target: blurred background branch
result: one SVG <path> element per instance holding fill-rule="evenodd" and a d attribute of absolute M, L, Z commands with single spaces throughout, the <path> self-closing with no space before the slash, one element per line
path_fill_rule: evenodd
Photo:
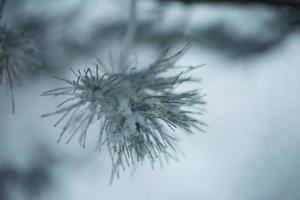
<path fill-rule="evenodd" d="M 300 2 L 297 0 L 159 0 L 162 2 L 181 2 L 189 4 L 198 3 L 211 3 L 213 4 L 224 3 L 241 4 L 239 5 L 245 4 L 245 5 L 250 3 L 251 4 L 255 3 L 260 4 L 274 5 L 281 6 L 287 6 L 296 7 L 300 7 Z"/>
<path fill-rule="evenodd" d="M 6 0 L 0 0 L 0 18 L 1 16 L 6 2 Z"/>

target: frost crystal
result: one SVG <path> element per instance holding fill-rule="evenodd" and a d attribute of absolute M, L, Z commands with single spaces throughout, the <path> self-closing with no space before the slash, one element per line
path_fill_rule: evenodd
<path fill-rule="evenodd" d="M 198 120 L 197 115 L 201 114 L 200 109 L 196 111 L 199 105 L 204 104 L 202 97 L 197 90 L 194 90 L 178 93 L 174 91 L 177 86 L 184 82 L 195 81 L 190 77 L 186 77 L 186 73 L 197 67 L 181 67 L 175 66 L 176 61 L 188 50 L 189 46 L 170 57 L 166 57 L 167 51 L 156 61 L 147 68 L 143 70 L 127 69 L 127 72 L 119 73 L 101 73 L 97 64 L 94 70 L 90 69 L 84 70 L 72 71 L 76 78 L 75 80 L 71 81 L 61 78 L 57 78 L 69 84 L 67 86 L 44 92 L 43 95 L 62 96 L 68 97 L 62 103 L 58 105 L 58 110 L 42 116 L 45 117 L 58 114 L 62 115 L 55 125 L 56 126 L 65 119 L 66 122 L 62 129 L 58 142 L 68 133 L 67 143 L 69 143 L 76 134 L 79 133 L 79 142 L 82 147 L 85 147 L 88 128 L 93 122 L 98 121 L 100 127 L 96 149 L 97 152 L 106 144 L 112 161 L 112 179 L 115 175 L 119 177 L 120 169 L 124 169 L 131 166 L 148 159 L 152 165 L 158 160 L 161 162 L 163 158 L 167 160 L 176 157 L 177 144 L 179 139 L 175 134 L 175 129 L 180 128 L 184 130 L 188 133 L 192 133 L 193 128 L 203 131 L 200 127 L 205 124 Z M 173 75 L 163 74 L 172 69 L 183 69 L 180 73 Z M 100 62 L 100 63 L 104 70 L 108 68 Z"/>
<path fill-rule="evenodd" d="M 31 38 L 26 36 L 22 33 L 21 35 L 10 29 L 4 24 L 0 22 L 0 86 L 3 85 L 7 88 L 10 94 L 12 103 L 12 109 L 14 112 L 14 104 L 13 89 L 16 84 L 21 81 L 25 79 L 26 75 L 27 74 L 35 70 L 41 65 L 40 61 L 38 57 L 36 45 Z"/>

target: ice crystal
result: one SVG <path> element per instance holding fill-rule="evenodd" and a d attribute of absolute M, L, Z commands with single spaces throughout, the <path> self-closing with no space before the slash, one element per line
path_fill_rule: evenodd
<path fill-rule="evenodd" d="M 93 122 L 98 121 L 100 127 L 96 149 L 97 152 L 106 144 L 112 161 L 112 179 L 115 175 L 119 177 L 120 169 L 124 169 L 148 159 L 152 165 L 158 160 L 175 158 L 179 138 L 176 136 L 175 129 L 180 128 L 184 130 L 188 133 L 193 133 L 193 129 L 203 131 L 201 127 L 205 124 L 198 120 L 200 112 L 197 108 L 204 103 L 203 99 L 198 90 L 193 90 L 182 92 L 175 92 L 175 88 L 183 82 L 193 81 L 192 77 L 187 77 L 186 73 L 197 67 L 183 67 L 175 66 L 176 61 L 188 50 L 189 46 L 170 57 L 166 57 L 167 51 L 157 60 L 145 69 L 138 71 L 128 67 L 126 72 L 118 73 L 103 73 L 100 69 L 108 69 L 102 62 L 93 69 L 89 68 L 85 70 L 72 71 L 76 78 L 72 81 L 62 78 L 57 78 L 67 83 L 67 86 L 44 92 L 43 95 L 58 96 L 66 96 L 65 100 L 56 107 L 58 108 L 55 112 L 43 115 L 45 117 L 59 114 L 62 115 L 55 125 L 56 126 L 65 119 L 66 121 L 59 136 L 58 143 L 65 135 L 69 135 L 66 141 L 68 144 L 76 134 L 79 133 L 79 142 L 82 147 L 85 147 L 87 134 L 88 129 Z M 183 69 L 175 75 L 168 75 L 166 72 L 172 69 Z"/>
<path fill-rule="evenodd" d="M 27 74 L 32 72 L 36 70 L 41 64 L 38 55 L 37 47 L 32 38 L 23 34 L 19 34 L 18 32 L 8 28 L 6 24 L 4 24 L 0 20 L 0 86 L 3 85 L 7 90 L 10 93 L 13 113 L 15 109 L 14 100 L 13 89 L 15 85 L 25 79 Z"/>

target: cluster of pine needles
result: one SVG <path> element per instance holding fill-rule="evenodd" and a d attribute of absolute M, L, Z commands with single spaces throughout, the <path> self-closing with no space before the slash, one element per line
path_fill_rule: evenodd
<path fill-rule="evenodd" d="M 18 83 L 23 83 L 29 73 L 30 74 L 34 73 L 41 66 L 41 62 L 38 53 L 38 49 L 36 44 L 34 40 L 30 36 L 10 28 L 3 22 L 2 15 L 2 10 L 4 6 L 5 1 L 1 1 L 0 8 L 0 86 L 3 86 L 9 94 L 11 98 L 12 110 L 14 113 L 15 109 L 15 102 L 14 97 L 13 90 Z"/>
<path fill-rule="evenodd" d="M 58 97 L 62 96 L 66 99 L 57 106 L 57 110 L 42 116 L 45 117 L 56 115 L 61 115 L 55 126 L 65 121 L 59 137 L 58 142 L 67 136 L 66 141 L 68 144 L 77 134 L 79 144 L 85 148 L 88 129 L 94 123 L 99 123 L 100 127 L 97 133 L 97 144 L 95 150 L 99 151 L 106 145 L 112 161 L 112 170 L 111 181 L 115 176 L 119 177 L 120 171 L 140 163 L 148 159 L 153 167 L 157 160 L 162 164 L 163 160 L 176 159 L 178 147 L 179 138 L 176 133 L 177 128 L 183 129 L 186 133 L 191 134 L 195 131 L 203 131 L 202 127 L 205 125 L 199 118 L 202 113 L 200 107 L 204 104 L 203 97 L 199 90 L 192 90 L 181 92 L 176 92 L 176 88 L 183 83 L 198 81 L 186 74 L 200 66 L 186 67 L 175 66 L 176 63 L 185 53 L 191 45 L 187 45 L 186 47 L 174 55 L 167 57 L 168 49 L 154 62 L 144 69 L 138 70 L 134 67 L 128 65 L 117 73 L 111 73 L 105 72 L 108 67 L 99 60 L 99 64 L 85 70 L 71 70 L 75 77 L 73 81 L 62 78 L 56 78 L 66 83 L 66 86 L 48 91 L 44 92 L 43 95 Z M 171 75 L 170 71 L 181 69 L 175 75 Z"/>

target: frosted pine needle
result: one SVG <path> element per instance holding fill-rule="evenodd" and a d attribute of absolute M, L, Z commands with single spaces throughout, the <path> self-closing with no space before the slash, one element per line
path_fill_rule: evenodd
<path fill-rule="evenodd" d="M 31 38 L 26 36 L 22 34 L 19 34 L 13 30 L 10 29 L 4 24 L 0 22 L 0 86 L 4 85 L 11 97 L 12 107 L 13 113 L 15 109 L 13 90 L 17 83 L 25 79 L 27 74 L 32 72 L 38 68 L 41 64 L 37 54 L 37 49 L 35 44 Z"/>
<path fill-rule="evenodd" d="M 188 50 L 188 46 L 171 57 L 166 57 L 167 51 L 156 61 L 147 68 L 140 71 L 133 70 L 129 67 L 121 73 L 103 73 L 96 64 L 95 69 L 89 68 L 85 70 L 72 71 L 76 78 L 72 81 L 62 78 L 58 78 L 66 83 L 66 86 L 42 93 L 47 96 L 65 96 L 66 98 L 62 103 L 58 105 L 55 112 L 43 115 L 45 117 L 59 114 L 61 117 L 54 126 L 65 120 L 58 142 L 65 137 L 68 144 L 77 133 L 79 144 L 85 148 L 88 129 L 92 123 L 97 122 L 100 124 L 96 149 L 97 152 L 106 144 L 112 161 L 112 178 L 115 176 L 119 177 L 120 169 L 124 169 L 148 159 L 153 166 L 156 160 L 168 159 L 176 157 L 177 144 L 179 139 L 174 131 L 178 128 L 180 128 L 191 134 L 195 130 L 204 131 L 200 128 L 205 124 L 197 119 L 202 113 L 197 111 L 198 106 L 204 104 L 203 99 L 198 90 L 194 90 L 178 93 L 175 92 L 175 88 L 182 83 L 187 82 L 194 81 L 191 77 L 187 77 L 186 73 L 198 67 L 178 67 L 178 69 L 184 69 L 180 73 L 170 76 L 162 74 L 172 69 L 177 69 L 175 65 L 176 61 Z M 100 63 L 102 69 L 108 69 L 101 61 Z"/>

